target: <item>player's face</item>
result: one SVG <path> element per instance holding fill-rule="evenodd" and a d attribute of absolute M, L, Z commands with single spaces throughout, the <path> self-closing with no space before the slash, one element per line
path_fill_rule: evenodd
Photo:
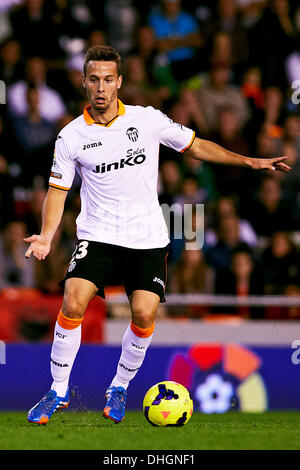
<path fill-rule="evenodd" d="M 122 76 L 118 76 L 116 63 L 112 61 L 90 61 L 87 65 L 86 76 L 83 76 L 83 85 L 86 89 L 88 99 L 93 109 L 100 113 L 106 112 L 115 101 L 117 98 L 117 94 L 122 82 Z"/>

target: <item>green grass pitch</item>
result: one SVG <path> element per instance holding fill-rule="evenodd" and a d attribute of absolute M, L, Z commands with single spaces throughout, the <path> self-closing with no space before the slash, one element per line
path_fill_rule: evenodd
<path fill-rule="evenodd" d="M 295 450 L 300 449 L 300 412 L 269 412 L 261 414 L 247 414 L 235 412 L 224 414 L 205 415 L 195 412 L 189 423 L 181 428 L 160 428 L 152 427 L 146 420 L 142 412 L 127 412 L 125 419 L 122 423 L 117 424 L 102 417 L 101 412 L 77 412 L 69 410 L 65 411 L 61 410 L 54 414 L 48 424 L 44 426 L 40 426 L 27 423 L 27 412 L 0 412 L 0 450 Z"/>

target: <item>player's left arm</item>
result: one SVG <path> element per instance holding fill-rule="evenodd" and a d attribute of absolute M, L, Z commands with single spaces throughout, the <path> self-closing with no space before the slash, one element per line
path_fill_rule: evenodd
<path fill-rule="evenodd" d="M 186 152 L 187 154 L 196 159 L 219 164 L 241 166 L 257 170 L 263 169 L 272 170 L 276 170 L 286 172 L 290 171 L 291 168 L 284 162 L 288 157 L 284 156 L 271 158 L 257 158 L 247 157 L 230 151 L 211 141 L 201 139 L 196 137 L 190 148 Z"/>

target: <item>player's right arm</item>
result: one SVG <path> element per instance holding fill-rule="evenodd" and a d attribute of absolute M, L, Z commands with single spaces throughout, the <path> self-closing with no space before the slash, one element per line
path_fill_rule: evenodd
<path fill-rule="evenodd" d="M 33 235 L 24 239 L 25 242 L 30 244 L 25 254 L 25 258 L 29 258 L 31 254 L 41 261 L 47 256 L 50 251 L 52 240 L 61 220 L 63 214 L 65 202 L 68 191 L 58 189 L 50 186 L 43 204 L 42 213 L 42 229 L 40 235 Z"/>

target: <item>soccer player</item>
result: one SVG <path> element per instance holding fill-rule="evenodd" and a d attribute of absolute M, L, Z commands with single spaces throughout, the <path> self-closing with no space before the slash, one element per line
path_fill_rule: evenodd
<path fill-rule="evenodd" d="M 84 110 L 83 114 L 61 130 L 57 138 L 48 191 L 43 205 L 41 233 L 24 239 L 30 244 L 25 254 L 28 259 L 32 253 L 38 260 L 44 260 L 51 248 L 51 242 L 61 220 L 68 191 L 71 187 L 76 169 L 82 178 L 81 193 L 81 211 L 77 221 L 77 243 L 66 274 L 61 284 L 64 288 L 63 303 L 57 319 L 51 353 L 51 371 L 53 382 L 49 391 L 28 413 L 28 422 L 46 424 L 55 410 L 69 405 L 70 398 L 68 385 L 71 370 L 81 342 L 81 323 L 90 300 L 96 295 L 104 296 L 104 288 L 116 273 L 121 275 L 131 308 L 132 320 L 123 337 L 121 354 L 116 372 L 106 392 L 106 403 L 103 415 L 118 423 L 124 419 L 127 388 L 141 366 L 153 336 L 155 316 L 159 303 L 164 301 L 166 277 L 166 260 L 169 242 L 167 228 L 158 202 L 157 189 L 159 144 L 164 144 L 181 153 L 187 151 L 196 159 L 230 165 L 240 165 L 254 169 L 289 171 L 289 166 L 284 161 L 286 157 L 265 159 L 245 157 L 228 151 L 211 142 L 197 138 L 192 130 L 175 123 L 158 110 L 148 107 L 124 105 L 118 98 L 118 91 L 122 85 L 121 62 L 118 52 L 107 46 L 94 46 L 86 52 L 82 81 L 90 104 Z"/>

